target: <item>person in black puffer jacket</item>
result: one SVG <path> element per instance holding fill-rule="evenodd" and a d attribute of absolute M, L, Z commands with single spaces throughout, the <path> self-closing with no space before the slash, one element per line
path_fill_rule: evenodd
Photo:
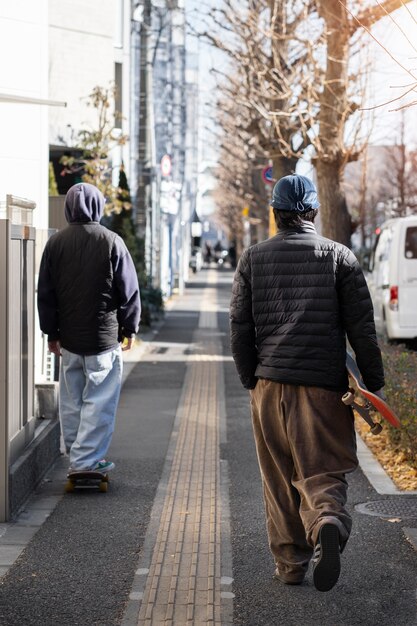
<path fill-rule="evenodd" d="M 139 326 L 141 307 L 137 274 L 131 257 L 122 239 L 99 223 L 104 211 L 105 198 L 95 186 L 84 182 L 70 187 L 65 200 L 65 215 L 69 225 L 51 237 L 44 248 L 39 274 L 38 291 L 38 309 L 41 330 L 48 336 L 48 349 L 61 358 L 59 408 L 63 439 L 70 458 L 69 473 L 76 471 L 98 471 L 106 473 L 114 468 L 114 464 L 104 458 L 111 442 L 121 385 L 123 363 L 121 351 L 130 349 Z"/>
<path fill-rule="evenodd" d="M 342 397 L 349 387 L 346 366 L 346 336 L 354 352 L 365 383 L 369 389 L 383 397 L 384 375 L 381 355 L 376 336 L 372 303 L 364 275 L 354 255 L 347 247 L 318 235 L 313 223 L 320 206 L 314 184 L 305 176 L 289 175 L 278 181 L 273 190 L 272 206 L 279 231 L 277 235 L 245 250 L 239 261 L 234 279 L 230 309 L 231 343 L 233 357 L 243 386 L 250 390 L 253 426 L 263 485 L 269 543 L 276 564 L 275 577 L 287 584 L 301 584 L 313 556 L 313 579 L 317 590 L 326 591 L 336 585 L 340 570 L 340 555 L 351 532 L 351 518 L 345 507 L 347 496 L 346 474 L 357 467 L 356 442 L 352 411 L 342 403 Z"/>

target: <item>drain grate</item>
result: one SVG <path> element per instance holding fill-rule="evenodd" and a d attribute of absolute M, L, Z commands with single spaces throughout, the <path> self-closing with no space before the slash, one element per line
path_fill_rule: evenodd
<path fill-rule="evenodd" d="M 359 512 L 364 514 L 382 517 L 417 518 L 417 498 L 406 498 L 402 496 L 399 498 L 373 501 L 356 505 L 355 509 Z"/>

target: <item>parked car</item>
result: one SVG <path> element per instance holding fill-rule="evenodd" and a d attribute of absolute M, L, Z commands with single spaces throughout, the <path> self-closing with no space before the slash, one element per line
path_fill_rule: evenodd
<path fill-rule="evenodd" d="M 390 219 L 381 225 L 370 260 L 367 277 L 368 283 L 373 300 L 377 330 L 385 335 L 388 340 L 413 340 L 417 338 L 417 215 L 407 217 Z"/>

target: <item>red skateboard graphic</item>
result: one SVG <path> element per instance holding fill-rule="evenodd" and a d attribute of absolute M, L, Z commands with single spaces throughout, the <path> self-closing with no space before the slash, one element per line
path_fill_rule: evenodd
<path fill-rule="evenodd" d="M 350 377 L 355 383 L 358 393 L 364 399 L 364 404 L 358 404 L 355 400 L 354 389 L 350 387 L 348 392 L 342 398 L 344 404 L 352 406 L 355 410 L 370 426 L 372 434 L 379 434 L 382 429 L 381 423 L 373 421 L 370 412 L 374 408 L 381 416 L 393 426 L 397 428 L 402 427 L 397 417 L 385 401 L 375 394 L 369 391 L 365 385 L 355 360 L 350 353 L 346 353 L 346 366 Z"/>

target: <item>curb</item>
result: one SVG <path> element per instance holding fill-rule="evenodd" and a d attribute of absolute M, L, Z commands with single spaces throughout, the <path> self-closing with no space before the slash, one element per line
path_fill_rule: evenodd
<path fill-rule="evenodd" d="M 360 466 L 365 475 L 377 493 L 381 495 L 404 495 L 408 496 L 413 495 L 417 495 L 417 491 L 404 491 L 399 489 L 388 475 L 372 452 L 366 445 L 358 433 L 357 434 L 357 454 Z"/>
<path fill-rule="evenodd" d="M 359 460 L 359 464 L 363 472 L 370 483 L 377 493 L 381 495 L 387 495 L 404 496 L 417 495 L 417 491 L 403 491 L 397 488 L 397 487 L 368 447 L 357 432 L 357 455 Z M 402 531 L 406 540 L 410 543 L 413 549 L 417 552 L 417 528 L 402 527 Z"/>

